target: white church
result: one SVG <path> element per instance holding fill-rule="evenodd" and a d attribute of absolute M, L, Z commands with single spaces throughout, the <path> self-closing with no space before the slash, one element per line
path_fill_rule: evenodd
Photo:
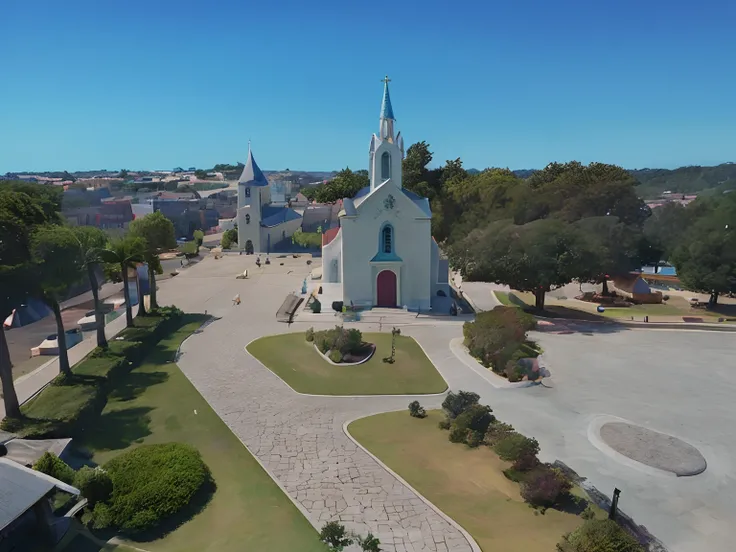
<path fill-rule="evenodd" d="M 274 247 L 290 238 L 295 231 L 301 227 L 302 221 L 302 216 L 289 207 L 273 205 L 271 201 L 271 190 L 268 181 L 254 159 L 249 142 L 248 157 L 238 182 L 238 198 L 237 213 L 238 235 L 238 247 L 248 253 L 270 253 Z"/>
<path fill-rule="evenodd" d="M 447 260 L 441 259 L 438 246 L 431 234 L 431 212 L 428 200 L 402 188 L 402 161 L 404 157 L 404 143 L 400 133 L 394 134 L 395 120 L 386 76 L 380 115 L 379 134 L 371 137 L 369 149 L 369 169 L 370 186 L 363 189 L 353 198 L 343 199 L 343 210 L 339 213 L 340 229 L 327 232 L 323 238 L 322 257 L 322 282 L 328 284 L 341 284 L 344 305 L 364 308 L 381 307 L 403 307 L 415 311 L 448 311 L 450 303 L 449 273 Z"/>

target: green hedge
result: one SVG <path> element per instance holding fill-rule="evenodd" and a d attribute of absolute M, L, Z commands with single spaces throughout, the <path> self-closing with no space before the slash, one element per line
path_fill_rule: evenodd
<path fill-rule="evenodd" d="M 614 521 L 607 519 L 603 520 L 588 520 L 577 529 L 565 537 L 557 546 L 557 550 L 563 552 L 644 552 L 644 548 L 640 545 L 636 539 Z"/>
<path fill-rule="evenodd" d="M 190 503 L 196 494 L 212 478 L 197 449 L 189 445 L 180 443 L 167 443 L 141 446 L 115 457 L 103 467 L 112 480 L 112 494 L 108 500 L 97 504 L 86 521 L 94 528 L 118 528 L 128 533 L 136 533 L 153 528 L 166 518 L 180 511 Z"/>
<path fill-rule="evenodd" d="M 84 427 L 95 420 L 106 404 L 106 397 L 114 381 L 140 364 L 145 357 L 168 332 L 172 331 L 181 318 L 182 312 L 174 306 L 153 311 L 149 316 L 135 318 L 134 327 L 123 330 L 119 335 L 124 340 L 110 339 L 108 349 L 97 348 L 72 368 L 73 377 L 59 375 L 35 397 L 21 406 L 22 419 L 5 418 L 0 424 L 0 428 L 28 438 L 59 438 L 79 436 Z"/>

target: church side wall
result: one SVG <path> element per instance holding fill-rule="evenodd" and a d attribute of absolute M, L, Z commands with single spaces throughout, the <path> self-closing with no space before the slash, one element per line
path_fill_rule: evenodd
<path fill-rule="evenodd" d="M 261 231 L 261 247 L 259 251 L 264 253 L 268 251 L 268 240 L 270 235 L 270 248 L 273 252 L 274 246 L 285 240 L 289 240 L 296 230 L 301 227 L 302 219 L 298 217 L 298 219 L 287 221 L 276 226 L 267 228 L 262 226 Z"/>
<path fill-rule="evenodd" d="M 245 249 L 246 240 L 251 240 L 256 251 L 260 242 L 259 231 L 260 219 L 258 211 L 252 206 L 247 205 L 237 210 L 238 238 L 237 249 Z M 250 223 L 246 224 L 246 214 L 250 216 Z"/>
<path fill-rule="evenodd" d="M 341 274 L 341 265 L 342 236 L 340 232 L 329 244 L 322 247 L 322 281 L 326 283 L 338 283 L 342 281 Z M 335 262 L 337 265 L 337 270 L 333 268 Z"/>

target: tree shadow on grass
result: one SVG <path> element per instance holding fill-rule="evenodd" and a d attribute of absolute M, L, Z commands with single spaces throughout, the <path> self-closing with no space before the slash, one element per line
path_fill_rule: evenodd
<path fill-rule="evenodd" d="M 114 450 L 123 449 L 151 434 L 149 412 L 154 409 L 150 407 L 135 407 L 103 413 L 93 427 L 87 430 L 84 437 L 84 444 L 93 450 Z"/>
<path fill-rule="evenodd" d="M 559 498 L 557 502 L 553 507 L 553 509 L 563 512 L 575 515 L 579 515 L 587 508 L 590 503 L 587 499 L 574 495 L 571 493 L 566 493 Z"/>
<path fill-rule="evenodd" d="M 135 399 L 151 386 L 166 382 L 170 374 L 161 371 L 151 372 L 139 372 L 133 371 L 125 377 L 123 381 L 116 385 L 115 389 L 109 394 L 109 399 L 123 401 L 129 401 Z"/>

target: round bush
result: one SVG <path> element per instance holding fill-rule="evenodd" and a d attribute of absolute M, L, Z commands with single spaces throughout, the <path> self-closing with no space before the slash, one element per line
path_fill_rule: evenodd
<path fill-rule="evenodd" d="M 57 456 L 49 452 L 45 452 L 36 462 L 32 467 L 35 470 L 46 474 L 68 484 L 72 484 L 75 477 L 75 471 Z"/>
<path fill-rule="evenodd" d="M 494 447 L 494 450 L 502 460 L 513 462 L 525 455 L 536 455 L 539 451 L 539 445 L 536 439 L 527 437 L 518 433 L 514 432 L 499 441 Z"/>
<path fill-rule="evenodd" d="M 332 362 L 336 363 L 340 363 L 343 359 L 343 357 L 342 353 L 338 350 L 331 350 L 329 354 L 329 358 Z"/>
<path fill-rule="evenodd" d="M 588 520 L 565 539 L 574 552 L 643 552 L 644 548 L 638 543 L 636 539 L 619 526 L 615 521 L 607 519 L 603 520 Z"/>
<path fill-rule="evenodd" d="M 165 518 L 179 511 L 189 503 L 195 494 L 210 478 L 209 470 L 202 460 L 198 451 L 192 446 L 179 443 L 145 445 L 124 453 L 108 462 L 104 467 L 112 479 L 113 491 L 109 503 L 109 524 L 131 533 L 143 531 L 152 528 Z"/>
<path fill-rule="evenodd" d="M 80 490 L 82 496 L 87 499 L 90 505 L 94 505 L 99 502 L 104 502 L 109 499 L 113 488 L 112 480 L 109 474 L 99 467 L 93 468 L 84 465 L 76 474 L 74 480 L 74 486 Z"/>
<path fill-rule="evenodd" d="M 561 495 L 567 493 L 571 488 L 571 483 L 560 473 L 556 470 L 552 469 L 544 469 L 537 475 L 526 482 L 522 482 L 520 491 L 523 499 L 531 505 L 541 507 L 550 507 L 557 503 Z"/>

